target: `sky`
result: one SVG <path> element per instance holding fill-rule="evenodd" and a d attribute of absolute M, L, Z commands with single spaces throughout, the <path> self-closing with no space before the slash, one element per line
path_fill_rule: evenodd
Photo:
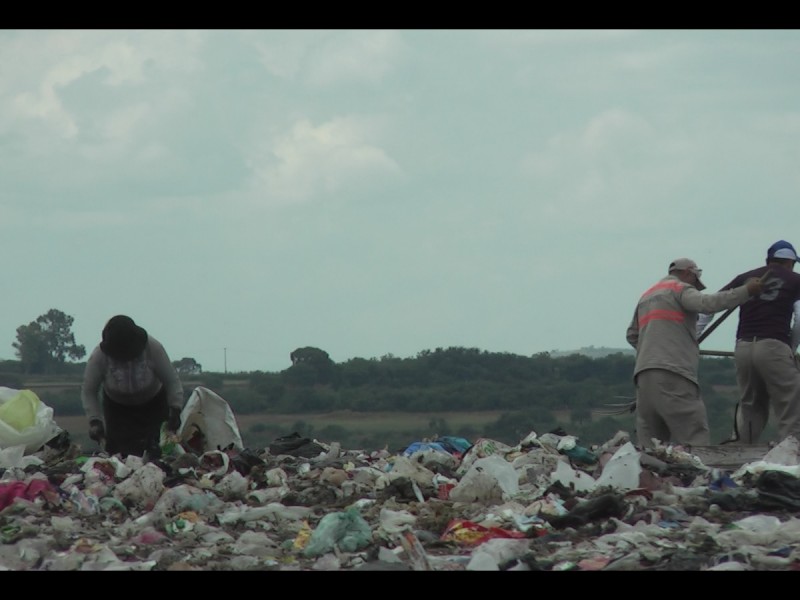
<path fill-rule="evenodd" d="M 624 335 L 641 292 L 665 275 L 672 259 L 685 256 L 698 261 L 708 293 L 718 290 L 738 273 L 764 264 L 767 247 L 779 239 L 800 243 L 800 30 L 290 29 L 0 29 L 0 230 L 6 291 L 0 316 L 0 359 L 15 359 L 16 329 L 55 308 L 72 317 L 75 341 L 91 353 L 108 318 L 126 313 L 164 345 L 171 359 L 194 358 L 206 372 L 277 372 L 290 367 L 290 352 L 305 345 L 323 349 L 338 364 L 354 358 L 414 357 L 422 351 L 456 346 L 523 355 L 588 347 L 628 348 Z M 730 317 L 701 344 L 704 349 L 733 350 L 736 318 Z"/>

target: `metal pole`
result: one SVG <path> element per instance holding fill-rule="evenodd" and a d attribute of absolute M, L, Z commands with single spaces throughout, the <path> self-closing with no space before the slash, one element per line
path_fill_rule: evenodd
<path fill-rule="evenodd" d="M 734 357 L 734 351 L 720 351 L 700 349 L 700 355 L 708 356 L 729 357 Z"/>

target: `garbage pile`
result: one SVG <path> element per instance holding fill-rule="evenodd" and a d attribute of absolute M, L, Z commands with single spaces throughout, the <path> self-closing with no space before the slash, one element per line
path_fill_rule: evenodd
<path fill-rule="evenodd" d="M 0 446 L 0 570 L 59 571 L 318 571 L 341 570 L 460 571 L 742 571 L 800 570 L 800 463 L 800 443 L 791 437 L 770 449 L 762 459 L 729 471 L 709 467 L 685 448 L 666 444 L 644 452 L 636 448 L 625 431 L 601 445 L 589 447 L 562 431 L 529 434 L 513 447 L 485 437 L 474 441 L 448 435 L 414 442 L 401 452 L 353 450 L 294 434 L 276 439 L 265 449 L 245 449 L 225 402 L 209 390 L 198 388 L 177 438 L 162 437 L 161 457 L 87 454 L 62 430 L 33 452 L 29 444 Z"/>

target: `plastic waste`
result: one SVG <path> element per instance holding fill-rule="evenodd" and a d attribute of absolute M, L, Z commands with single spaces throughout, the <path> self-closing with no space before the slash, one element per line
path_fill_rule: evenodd
<path fill-rule="evenodd" d="M 426 553 L 422 545 L 416 535 L 410 529 L 396 535 L 396 538 L 410 560 L 412 567 L 415 571 L 428 571 L 432 570 L 429 558 Z"/>
<path fill-rule="evenodd" d="M 608 486 L 620 490 L 628 490 L 637 489 L 640 485 L 640 475 L 642 470 L 640 462 L 640 454 L 631 442 L 625 442 L 614 454 L 605 465 L 601 474 L 596 481 L 596 487 Z"/>
<path fill-rule="evenodd" d="M 500 571 L 500 565 L 521 557 L 527 553 L 529 549 L 529 544 L 528 540 L 512 539 L 498 539 L 489 539 L 477 549 L 473 553 L 469 562 L 465 569 L 469 571 Z"/>
<path fill-rule="evenodd" d="M 73 487 L 69 494 L 69 499 L 73 504 L 79 514 L 86 515 L 93 515 L 99 513 L 99 502 L 96 496 L 84 494 L 84 492 L 77 487 Z"/>
<path fill-rule="evenodd" d="M 61 428 L 57 425 L 53 417 L 53 409 L 42 402 L 32 390 L 21 390 L 0 386 L 0 448 L 7 448 L 17 446 L 24 446 L 26 455 L 38 451 L 47 442 L 62 432 Z"/>
<path fill-rule="evenodd" d="M 186 511 L 181 513 L 171 521 L 165 524 L 165 530 L 168 535 L 173 536 L 187 532 L 192 531 L 195 525 L 199 520 L 197 513 L 190 511 Z"/>
<path fill-rule="evenodd" d="M 243 499 L 248 490 L 249 481 L 237 471 L 234 470 L 224 476 L 214 488 L 214 489 L 224 500 Z"/>
<path fill-rule="evenodd" d="M 551 483 L 558 482 L 568 488 L 572 488 L 579 492 L 585 492 L 593 490 L 596 485 L 596 481 L 589 475 L 579 470 L 574 469 L 561 458 L 550 476 Z"/>
<path fill-rule="evenodd" d="M 384 507 L 380 511 L 380 526 L 387 534 L 395 534 L 410 530 L 416 521 L 417 517 L 406 510 L 395 511 Z"/>
<path fill-rule="evenodd" d="M 278 502 L 273 502 L 265 506 L 231 505 L 224 511 L 216 515 L 217 521 L 221 524 L 226 524 L 240 521 L 244 522 L 258 520 L 264 520 L 277 521 L 281 520 L 294 521 L 298 521 L 306 518 L 313 512 L 313 508 L 301 506 L 286 506 Z"/>
<path fill-rule="evenodd" d="M 196 488 L 187 484 L 182 484 L 164 490 L 153 508 L 153 512 L 169 515 L 176 514 L 188 510 L 200 513 L 215 511 L 225 504 L 213 492 Z"/>
<path fill-rule="evenodd" d="M 458 456 L 462 456 L 466 452 L 472 447 L 472 443 L 468 440 L 466 438 L 454 436 L 442 436 L 435 438 L 435 442 L 440 444 L 449 452 Z"/>
<path fill-rule="evenodd" d="M 577 462 L 589 465 L 595 464 L 598 460 L 597 456 L 588 449 L 577 444 L 578 439 L 573 436 L 564 436 L 557 444 L 557 450 L 571 459 Z"/>
<path fill-rule="evenodd" d="M 174 457 L 185 453 L 185 450 L 181 444 L 180 439 L 177 433 L 170 432 L 167 428 L 167 423 L 165 422 L 161 425 L 159 441 L 159 446 L 163 457 Z"/>
<path fill-rule="evenodd" d="M 181 413 L 181 424 L 177 432 L 177 436 L 181 443 L 187 446 L 197 454 L 231 446 L 239 449 L 243 449 L 241 434 L 234 414 L 228 403 L 220 396 L 211 390 L 202 386 L 198 386 L 193 391 L 186 403 Z"/>
<path fill-rule="evenodd" d="M 322 518 L 313 532 L 303 552 L 306 557 L 319 556 L 331 551 L 336 545 L 341 551 L 353 552 L 363 548 L 371 543 L 372 536 L 370 527 L 357 510 L 351 508 L 341 512 L 329 513 Z"/>
<path fill-rule="evenodd" d="M 496 527 L 487 527 L 471 521 L 462 519 L 453 519 L 448 524 L 440 538 L 443 541 L 450 541 L 459 543 L 465 546 L 477 546 L 491 539 L 500 538 L 527 538 L 526 533 L 518 531 L 508 530 Z"/>
<path fill-rule="evenodd" d="M 312 534 L 312 530 L 307 520 L 303 520 L 302 525 L 295 538 L 292 545 L 293 549 L 298 550 L 303 550 L 307 545 L 310 539 Z"/>
<path fill-rule="evenodd" d="M 462 457 L 462 461 L 457 471 L 457 475 L 462 475 L 467 472 L 474 462 L 479 459 L 494 455 L 498 455 L 505 456 L 513 448 L 503 443 L 498 441 L 485 438 L 480 438 L 475 443 Z"/>
<path fill-rule="evenodd" d="M 461 479 L 458 484 L 449 490 L 449 498 L 454 501 L 461 502 L 486 502 L 494 500 L 506 500 L 519 492 L 519 477 L 516 470 L 506 459 L 499 455 L 493 455 L 477 459 Z"/>
<path fill-rule="evenodd" d="M 112 492 L 113 496 L 127 506 L 133 505 L 138 508 L 151 509 L 157 501 L 164 489 L 165 472 L 154 463 L 147 463 L 122 482 L 116 485 Z"/>

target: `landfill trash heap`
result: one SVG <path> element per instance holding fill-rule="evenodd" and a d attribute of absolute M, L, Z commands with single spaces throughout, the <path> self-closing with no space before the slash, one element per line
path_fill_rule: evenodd
<path fill-rule="evenodd" d="M 144 571 L 206 570 L 219 571 L 294 570 L 533 571 L 796 570 L 800 567 L 800 520 L 794 516 L 800 507 L 798 441 L 792 436 L 771 448 L 762 459 L 729 471 L 707 466 L 687 448 L 665 444 L 643 452 L 621 431 L 603 445 L 587 447 L 561 430 L 542 434 L 532 432 L 513 447 L 484 437 L 475 441 L 449 436 L 421 440 L 398 452 L 352 450 L 295 434 L 279 438 L 259 452 L 238 446 L 199 449 L 186 442 L 163 439 L 159 457 L 86 453 L 63 431 L 33 453 L 18 445 L 0 449 L 0 570 L 65 571 L 127 570 Z"/>

